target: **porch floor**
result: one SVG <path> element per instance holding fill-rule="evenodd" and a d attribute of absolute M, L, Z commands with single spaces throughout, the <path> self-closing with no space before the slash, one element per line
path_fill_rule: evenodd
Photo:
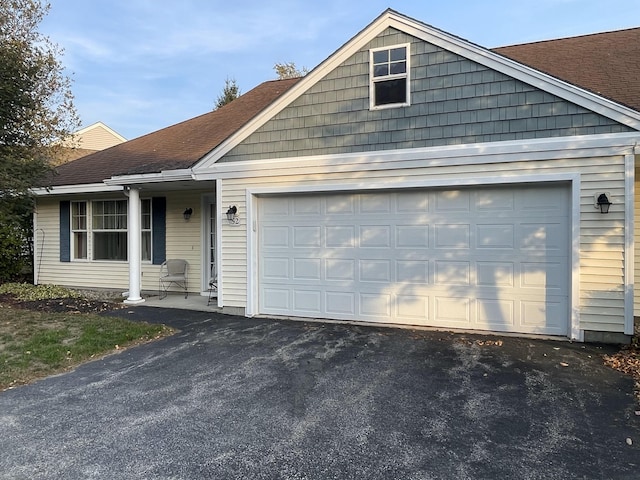
<path fill-rule="evenodd" d="M 200 311 L 221 312 L 223 310 L 217 307 L 217 299 L 213 298 L 210 305 L 207 307 L 208 297 L 191 292 L 185 300 L 184 294 L 176 292 L 171 292 L 161 300 L 157 294 L 141 294 L 145 301 L 137 305 L 152 307 L 169 308 L 189 310 Z"/>

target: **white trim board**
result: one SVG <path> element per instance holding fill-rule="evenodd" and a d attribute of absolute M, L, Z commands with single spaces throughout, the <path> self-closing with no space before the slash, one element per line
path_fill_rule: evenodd
<path fill-rule="evenodd" d="M 417 168 L 448 166 L 476 165 L 480 164 L 595 157 L 600 156 L 625 155 L 633 152 L 634 146 L 640 139 L 640 132 L 632 134 L 613 134 L 520 141 L 498 142 L 383 151 L 298 157 L 240 162 L 217 163 L 206 167 L 194 168 L 193 176 L 195 180 L 207 180 L 225 178 L 250 178 L 270 174 L 275 170 L 282 169 L 281 175 L 294 175 L 332 171 L 363 171 L 380 169 Z"/>

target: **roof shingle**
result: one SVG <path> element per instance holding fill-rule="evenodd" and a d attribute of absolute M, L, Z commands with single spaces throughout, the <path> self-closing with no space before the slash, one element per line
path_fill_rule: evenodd
<path fill-rule="evenodd" d="M 58 173 L 49 181 L 51 186 L 98 183 L 115 175 L 158 173 L 164 170 L 189 168 L 231 135 L 296 83 L 300 78 L 270 81 L 263 83 L 219 109 L 84 157 L 58 167 Z"/>
<path fill-rule="evenodd" d="M 640 27 L 623 30 L 559 39 L 502 47 L 491 50 L 495 52 L 558 78 L 638 111 L 640 110 Z"/>

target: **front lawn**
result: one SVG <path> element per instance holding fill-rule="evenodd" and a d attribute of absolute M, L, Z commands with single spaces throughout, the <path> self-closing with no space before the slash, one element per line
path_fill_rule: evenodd
<path fill-rule="evenodd" d="M 97 311 L 103 311 L 106 304 L 118 308 L 116 303 L 90 301 L 71 292 L 66 296 L 53 300 L 37 292 L 30 290 L 40 288 L 19 286 L 29 293 L 16 293 L 16 288 L 5 284 L 0 291 L 3 295 L 0 301 L 0 391 L 31 382 L 37 379 L 69 370 L 84 362 L 121 350 L 127 347 L 171 334 L 173 330 L 163 325 L 156 325 L 90 313 L 82 313 L 76 308 L 56 312 L 43 307 L 47 305 L 98 305 Z M 75 299 L 70 302 L 62 298 Z M 54 295 L 61 295 L 57 290 Z"/>

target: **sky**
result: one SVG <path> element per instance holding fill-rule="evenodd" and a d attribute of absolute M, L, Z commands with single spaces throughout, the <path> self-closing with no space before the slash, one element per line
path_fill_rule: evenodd
<path fill-rule="evenodd" d="M 640 26 L 640 2 L 636 0 L 254 0 L 49 0 L 51 7 L 39 30 L 65 51 L 60 59 L 71 79 L 75 102 L 83 127 L 101 121 L 129 140 L 212 110 L 228 79 L 234 79 L 243 94 L 262 82 L 277 78 L 273 67 L 276 63 L 293 62 L 299 67 L 314 68 L 389 8 L 420 21 L 487 48 L 622 29 Z"/>

